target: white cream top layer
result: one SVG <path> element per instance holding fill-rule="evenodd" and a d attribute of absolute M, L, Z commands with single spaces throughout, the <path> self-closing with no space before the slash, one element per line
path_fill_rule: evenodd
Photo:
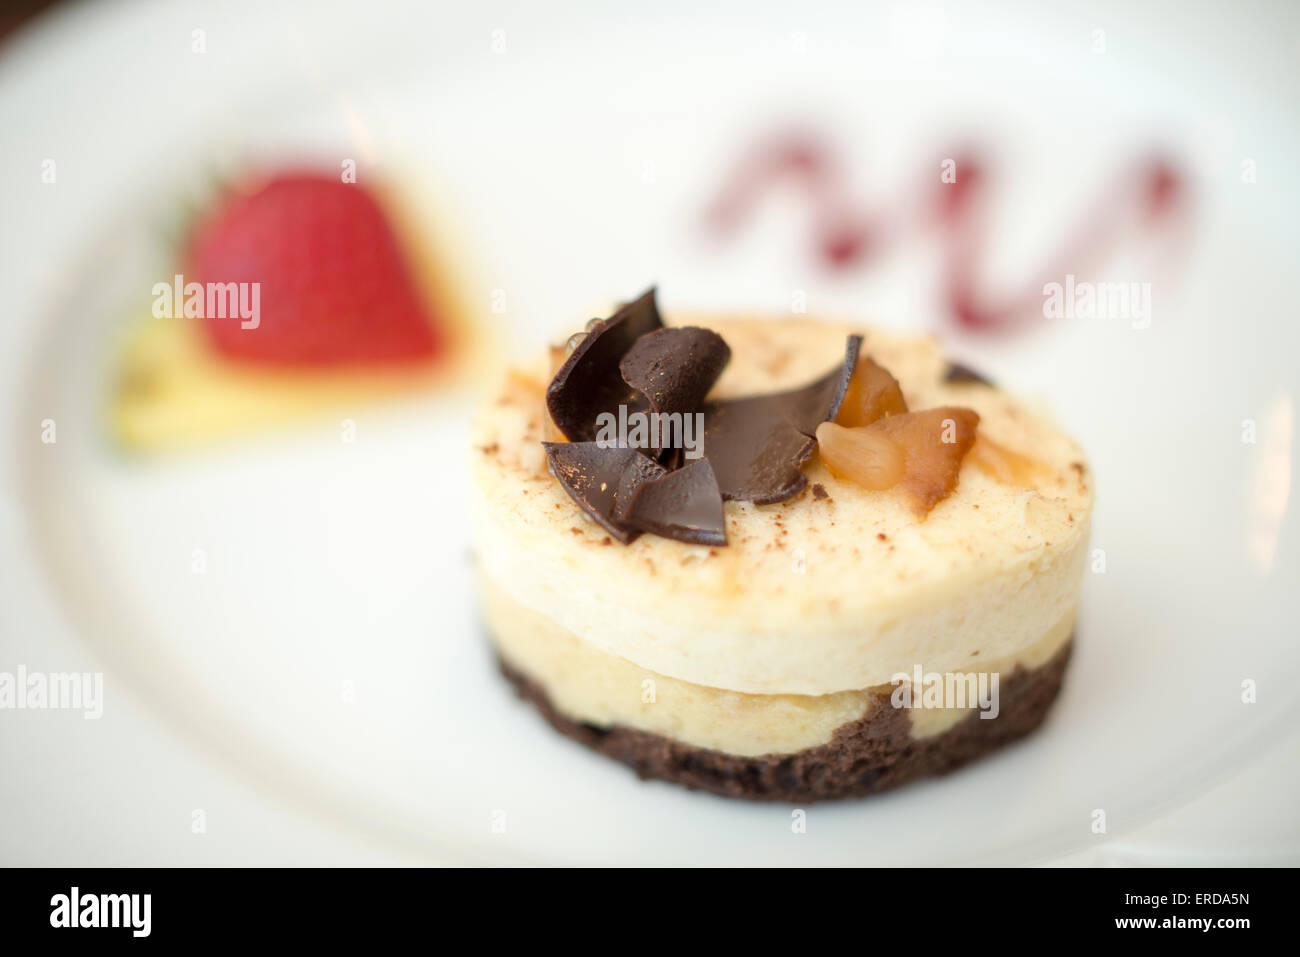
<path fill-rule="evenodd" d="M 476 551 L 481 570 L 523 605 L 555 621 L 592 646 L 650 670 L 701 685 L 754 694 L 825 694 L 886 684 L 898 672 L 966 670 L 974 658 L 1009 658 L 1029 647 L 1076 609 L 1087 550 L 1092 484 L 1081 450 L 1046 419 L 1030 413 L 1023 404 L 990 386 L 943 383 L 946 364 L 935 343 L 866 331 L 863 351 L 895 374 L 913 411 L 944 404 L 971 406 L 981 415 L 980 433 L 1047 466 L 1050 477 L 1035 490 L 999 483 L 966 461 L 956 491 L 919 521 L 898 491 L 874 492 L 834 479 L 815 459 L 805 468 L 810 487 L 796 499 L 772 506 L 726 503 L 728 547 L 689 545 L 647 534 L 623 547 L 588 519 L 547 471 L 542 451 L 546 357 L 512 371 L 476 420 L 473 456 Z M 850 327 L 807 320 L 694 319 L 687 323 L 712 327 L 728 340 L 733 357 L 714 394 L 735 395 L 799 386 L 839 363 Z"/>

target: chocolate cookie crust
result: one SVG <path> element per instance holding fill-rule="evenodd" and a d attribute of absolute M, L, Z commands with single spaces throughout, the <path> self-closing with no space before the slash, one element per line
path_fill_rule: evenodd
<path fill-rule="evenodd" d="M 1001 679 L 998 718 L 982 719 L 974 712 L 949 730 L 929 738 L 912 740 L 910 719 L 904 710 L 892 708 L 888 693 L 873 694 L 865 715 L 840 727 L 827 744 L 786 755 L 741 757 L 680 743 L 666 737 L 621 726 L 604 729 L 571 720 L 554 709 L 541 685 L 500 659 L 498 665 L 521 697 L 533 704 L 555 729 L 604 755 L 630 766 L 642 779 L 658 779 L 728 797 L 799 804 L 869 795 L 927 776 L 946 773 L 1032 732 L 1041 724 L 1059 692 L 1072 648 L 1072 639 L 1046 663 L 1034 669 L 1019 668 Z"/>

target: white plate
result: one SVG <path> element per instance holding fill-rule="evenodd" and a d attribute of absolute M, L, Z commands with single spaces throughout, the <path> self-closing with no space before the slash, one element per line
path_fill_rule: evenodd
<path fill-rule="evenodd" d="M 1289 282 L 1297 246 L 1297 92 L 1286 80 L 1264 10 L 1222 43 L 1223 65 L 1187 63 L 1188 46 L 1160 40 L 1159 21 L 1109 18 L 1107 53 L 1092 53 L 1093 15 L 1074 12 L 1035 27 L 1005 27 L 995 9 L 934 17 L 802 7 L 799 19 L 753 7 L 691 19 L 671 3 L 632 18 L 585 6 L 549 19 L 515 10 L 432 10 L 420 4 L 361 21 L 354 6 L 223 5 L 191 11 L 156 3 L 77 10 L 29 35 L 0 64 L 0 118 L 4 123 L 5 399 L 6 492 L 31 534 L 5 542 L 121 677 L 196 743 L 297 806 L 444 858 L 562 862 L 899 863 L 1042 860 L 1089 846 L 1094 808 L 1119 832 L 1197 794 L 1295 724 L 1300 665 L 1292 450 L 1300 337 Z M 460 213 L 484 313 L 520 351 L 573 326 L 600 304 L 658 281 L 666 309 L 721 305 L 785 310 L 802 290 L 810 309 L 941 334 L 1008 385 L 1041 397 L 1088 448 L 1100 487 L 1093 544 L 1105 552 L 1105 573 L 1090 576 L 1068 687 L 1041 734 L 964 772 L 864 802 L 812 808 L 807 835 L 792 835 L 788 806 L 752 807 L 645 783 L 550 732 L 496 676 L 476 620 L 463 509 L 466 403 L 437 399 L 356 413 L 358 441 L 345 445 L 332 423 L 167 462 L 132 462 L 107 444 L 101 422 L 111 342 L 128 307 L 170 272 L 158 228 L 193 182 L 234 158 L 278 151 L 360 159 L 363 173 L 424 169 Z M 1197 205 L 1181 272 L 1156 272 L 1139 243 L 1108 261 L 1100 278 L 1153 281 L 1153 322 L 1060 320 L 1010 340 L 955 336 L 937 304 L 934 247 L 911 241 L 873 268 L 826 274 L 807 251 L 805 211 L 790 195 L 776 195 L 729 246 L 702 236 L 701 211 L 740 149 L 762 130 L 791 119 L 830 132 L 864 205 L 931 169 L 962 134 L 992 142 L 1001 161 L 990 280 L 1011 282 L 1078 218 L 1094 191 L 1143 145 L 1157 139 L 1187 164 Z M 44 417 L 58 421 L 57 446 L 36 440 Z M 57 184 L 39 183 L 42 159 L 58 160 Z M 494 289 L 506 290 L 506 316 L 487 310 Z M 1259 681 L 1258 703 L 1240 702 L 1244 679 Z M 56 80 L 71 73 L 101 78 L 93 88 Z M 1241 182 L 1241 159 L 1255 160 L 1259 182 Z M 1231 73 L 1245 57 L 1258 65 L 1250 81 Z M 193 29 L 205 29 L 207 53 L 191 53 Z M 1213 35 L 1214 24 L 1191 20 L 1187 36 Z M 1242 443 L 1245 419 L 1257 422 L 1257 443 Z"/>

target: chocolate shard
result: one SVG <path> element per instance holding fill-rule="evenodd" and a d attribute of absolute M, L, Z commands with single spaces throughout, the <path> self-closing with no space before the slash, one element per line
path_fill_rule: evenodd
<path fill-rule="evenodd" d="M 991 380 L 979 372 L 968 366 L 957 362 L 949 361 L 944 377 L 944 382 L 952 384 L 971 383 L 993 386 L 994 384 Z"/>
<path fill-rule="evenodd" d="M 836 416 L 857 364 L 862 337 L 849 336 L 842 363 L 817 380 L 798 389 L 776 394 L 713 401 L 705 404 L 704 453 L 715 474 L 723 499 L 752 501 L 757 504 L 769 504 L 790 499 L 801 492 L 808 482 L 801 469 L 815 447 L 816 426 Z"/>
<path fill-rule="evenodd" d="M 590 518 L 602 526 L 620 543 L 627 544 L 637 537 L 639 530 L 628 524 L 627 518 L 637 493 L 644 484 L 668 474 L 662 466 L 634 449 L 619 447 L 604 447 L 594 442 L 550 443 L 543 443 L 551 470 L 566 491 Z"/>
<path fill-rule="evenodd" d="M 683 467 L 642 484 L 634 497 L 627 523 L 638 529 L 660 536 L 694 544 L 722 546 L 727 544 L 722 496 L 714 472 L 707 459 L 698 459 Z"/>
<path fill-rule="evenodd" d="M 709 403 L 705 410 L 704 453 L 712 465 L 724 500 L 746 500 L 766 504 L 785 500 L 799 493 L 806 482 L 801 467 L 812 452 L 815 442 L 782 417 L 780 405 L 775 397 L 760 396 Z"/>
<path fill-rule="evenodd" d="M 622 359 L 639 337 L 663 328 L 652 287 L 638 299 L 621 307 L 613 316 L 594 325 L 556 373 L 548 387 L 546 397 L 548 410 L 554 423 L 571 442 L 587 442 L 596 439 L 597 417 L 604 412 L 616 414 L 620 405 L 627 405 L 630 411 L 645 409 L 646 399 L 623 379 L 619 366 Z"/>
<path fill-rule="evenodd" d="M 682 413 L 697 411 L 730 359 L 730 349 L 721 336 L 711 330 L 697 327 L 662 328 L 646 334 L 636 340 L 620 362 L 621 375 L 625 382 L 646 397 L 653 412 Z"/>

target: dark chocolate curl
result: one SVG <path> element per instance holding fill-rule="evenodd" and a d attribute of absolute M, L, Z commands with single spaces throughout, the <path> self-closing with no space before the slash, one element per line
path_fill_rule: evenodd
<path fill-rule="evenodd" d="M 952 384 L 972 383 L 993 386 L 993 382 L 981 373 L 964 364 L 949 361 L 944 377 L 944 382 Z"/>
<path fill-rule="evenodd" d="M 657 479 L 643 483 L 633 500 L 628 520 L 629 524 L 643 531 L 692 544 L 723 546 L 727 544 L 722 496 L 714 472 L 707 459 L 698 459 Z"/>
<path fill-rule="evenodd" d="M 713 401 L 705 405 L 704 453 L 713 469 L 724 500 L 748 500 L 760 505 L 784 501 L 800 493 L 808 483 L 801 468 L 814 450 L 816 426 L 835 417 L 843 400 L 858 359 L 862 338 L 855 335 L 848 338 L 843 362 L 822 377 L 798 389 L 782 393 Z"/>
<path fill-rule="evenodd" d="M 590 518 L 602 526 L 620 543 L 629 544 L 640 532 L 626 522 L 637 493 L 643 484 L 666 475 L 666 469 L 634 449 L 601 446 L 593 442 L 557 443 L 543 442 L 551 470 L 568 493 Z"/>
<path fill-rule="evenodd" d="M 593 441 L 596 437 L 598 415 L 605 412 L 616 414 L 620 405 L 628 406 L 629 411 L 644 410 L 646 399 L 624 380 L 619 368 L 620 361 L 639 337 L 663 327 L 655 300 L 655 289 L 651 288 L 638 299 L 622 307 L 611 317 L 597 324 L 577 346 L 552 379 L 546 394 L 547 407 L 553 421 L 571 442 Z"/>
<path fill-rule="evenodd" d="M 697 327 L 662 328 L 642 336 L 631 347 L 620 362 L 620 371 L 625 382 L 648 398 L 651 411 L 666 413 L 697 411 L 729 361 L 731 352 L 725 341 L 714 331 Z"/>

